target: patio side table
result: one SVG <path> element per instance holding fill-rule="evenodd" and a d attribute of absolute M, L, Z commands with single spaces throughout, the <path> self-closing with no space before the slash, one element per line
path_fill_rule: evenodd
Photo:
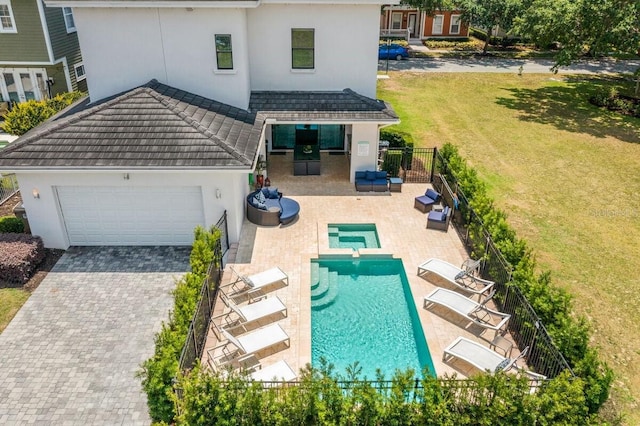
<path fill-rule="evenodd" d="M 389 178 L 389 188 L 390 192 L 401 192 L 402 185 L 403 181 L 401 178 L 394 177 L 390 177 L 392 178 Z"/>

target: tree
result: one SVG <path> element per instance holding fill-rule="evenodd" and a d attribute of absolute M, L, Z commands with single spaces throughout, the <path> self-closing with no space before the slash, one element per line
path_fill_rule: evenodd
<path fill-rule="evenodd" d="M 463 12 L 462 19 L 481 27 L 487 29 L 487 37 L 483 49 L 483 54 L 486 54 L 492 35 L 493 28 L 497 27 L 510 29 L 514 20 L 521 10 L 522 4 L 521 0 L 456 0 L 455 5 Z"/>
<path fill-rule="evenodd" d="M 70 92 L 59 94 L 51 99 L 38 101 L 32 100 L 15 105 L 11 111 L 4 116 L 5 121 L 0 127 L 6 132 L 10 134 L 20 136 L 37 126 L 82 97 L 84 95 L 79 92 Z"/>
<path fill-rule="evenodd" d="M 636 0 L 524 0 L 525 4 L 521 14 L 515 21 L 515 28 L 522 35 L 542 46 L 558 43 L 560 49 L 556 57 L 555 69 L 563 65 L 567 65 L 585 55 L 596 57 L 613 52 L 638 53 L 640 46 L 640 1 Z"/>

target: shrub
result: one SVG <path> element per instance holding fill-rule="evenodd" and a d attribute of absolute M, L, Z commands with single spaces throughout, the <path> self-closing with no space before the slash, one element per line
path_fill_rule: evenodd
<path fill-rule="evenodd" d="M 390 177 L 395 177 L 399 176 L 400 167 L 403 153 L 395 151 L 387 151 L 385 155 L 384 160 L 382 166 L 381 165 L 382 170 L 386 171 Z"/>
<path fill-rule="evenodd" d="M 583 381 L 584 399 L 590 413 L 595 413 L 607 398 L 613 379 L 612 373 L 608 366 L 600 361 L 595 350 L 588 347 L 589 335 L 589 328 L 585 318 L 576 318 L 572 313 L 571 297 L 566 291 L 551 284 L 551 274 L 547 271 L 536 274 L 535 269 L 536 265 L 533 254 L 524 241 L 517 238 L 516 234 L 506 222 L 506 215 L 493 205 L 493 201 L 487 194 L 486 186 L 480 180 L 475 170 L 469 167 L 452 144 L 446 143 L 439 152 L 441 156 L 447 163 L 447 167 L 440 163 L 439 167 L 450 182 L 457 180 L 459 187 L 468 199 L 470 205 L 481 218 L 496 245 L 513 269 L 512 284 L 518 286 L 543 322 L 558 348 L 574 371 Z M 482 233 L 475 233 L 473 227 L 469 232 L 475 246 L 484 248 L 484 237 Z"/>
<path fill-rule="evenodd" d="M 21 219 L 14 216 L 6 216 L 4 217 L 0 217 L 0 233 L 15 233 L 19 234 L 24 232 L 24 224 Z"/>
<path fill-rule="evenodd" d="M 71 93 L 60 94 L 51 99 L 47 100 L 37 101 L 33 100 L 17 104 L 10 112 L 6 114 L 4 123 L 0 127 L 6 132 L 18 136 L 22 135 L 43 122 L 75 101 L 83 96 L 81 92 L 69 92 Z"/>
<path fill-rule="evenodd" d="M 425 374 L 421 381 L 416 383 L 414 370 L 396 371 L 388 382 L 381 376 L 371 380 L 364 380 L 348 371 L 346 380 L 350 382 L 348 387 L 343 388 L 345 377 L 332 372 L 331 367 L 318 369 L 309 366 L 301 371 L 298 385 L 263 388 L 261 384 L 247 380 L 244 373 L 230 372 L 228 376 L 203 370 L 200 366 L 178 379 L 178 385 L 182 392 L 182 398 L 173 397 L 180 415 L 176 417 L 176 425 L 368 425 L 483 425 L 502 424 L 506 425 L 557 424 L 585 425 L 596 424 L 595 419 L 586 412 L 581 379 L 573 380 L 566 374 L 561 374 L 530 395 L 527 379 L 504 373 L 475 375 L 457 388 L 455 382 L 446 377 L 440 380 Z"/>
<path fill-rule="evenodd" d="M 16 233 L 0 234 L 0 280 L 22 284 L 26 283 L 37 266 L 41 263 L 45 256 L 45 252 L 43 243 L 40 237 Z"/>
<path fill-rule="evenodd" d="M 407 146 L 409 143 L 412 147 L 414 143 L 413 136 L 407 132 L 391 128 L 384 128 L 380 130 L 380 140 L 385 140 L 389 141 L 389 146 L 394 148 Z"/>
<path fill-rule="evenodd" d="M 206 277 L 208 265 L 214 260 L 214 254 L 221 235 L 219 230 L 212 228 L 208 231 L 198 226 L 194 232 L 195 236 L 190 258 L 191 272 L 186 274 L 177 284 L 173 292 L 174 300 L 174 307 L 167 323 L 163 323 L 161 331 L 155 337 L 155 354 L 143 363 L 139 375 L 142 379 L 143 388 L 147 395 L 149 411 L 152 419 L 156 422 L 164 422 L 171 423 L 176 415 L 174 404 L 172 400 L 174 381 L 178 373 L 179 360 L 188 332 L 189 326 L 196 309 L 201 288 Z"/>

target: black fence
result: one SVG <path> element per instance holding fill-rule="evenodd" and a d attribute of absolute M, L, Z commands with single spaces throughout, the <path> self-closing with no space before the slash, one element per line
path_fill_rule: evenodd
<path fill-rule="evenodd" d="M 221 259 L 223 259 L 230 247 L 228 234 L 227 211 L 225 210 L 222 216 L 218 221 L 215 226 L 216 228 L 220 230 L 221 234 L 220 242 L 221 246 Z M 220 267 L 224 268 L 224 264 Z"/>
<path fill-rule="evenodd" d="M 405 183 L 428 183 L 432 182 L 434 175 L 436 148 L 421 148 L 405 147 L 403 148 L 390 148 L 381 151 L 381 169 L 387 171 L 390 177 L 401 177 Z"/>
<path fill-rule="evenodd" d="M 488 400 L 493 390 L 485 386 L 481 386 L 477 381 L 469 379 L 445 378 L 437 378 L 441 397 L 454 402 L 454 410 L 457 403 L 460 409 L 464 409 L 466 405 L 483 400 Z M 309 382 L 293 381 L 286 382 L 276 381 L 262 381 L 262 390 L 280 394 L 290 387 L 306 387 L 310 393 L 317 391 L 317 385 Z M 422 379 L 415 378 L 411 387 L 403 392 L 405 402 L 422 402 L 425 394 Z M 389 396 L 393 388 L 397 384 L 390 380 L 375 380 L 369 382 L 372 388 L 381 395 Z M 528 386 L 522 386 L 521 397 L 529 396 L 548 381 L 541 378 L 528 380 Z M 356 382 L 345 380 L 337 380 L 336 384 L 342 391 L 343 395 L 349 395 L 356 387 Z M 433 393 L 428 392 L 428 397 L 433 397 Z M 231 386 L 231 381 L 227 386 Z M 435 388 L 430 388 L 431 392 Z"/>
<path fill-rule="evenodd" d="M 528 346 L 527 364 L 536 372 L 552 378 L 567 369 L 573 374 L 570 367 L 563 356 L 554 344 L 546 329 L 530 304 L 517 286 L 510 284 L 512 276 L 512 268 L 495 245 L 483 222 L 470 205 L 466 196 L 454 178 L 450 175 L 446 161 L 437 154 L 437 165 L 433 183 L 435 189 L 442 194 L 443 203 L 455 209 L 451 221 L 471 258 L 483 258 L 481 273 L 484 278 L 495 282 L 496 294 L 494 298 L 500 311 L 511 314 L 508 324 L 508 330 L 521 351 Z M 450 176 L 451 183 L 444 176 Z"/>
<path fill-rule="evenodd" d="M 179 362 L 179 371 L 183 372 L 194 367 L 197 360 L 201 358 L 209 331 L 210 323 L 222 276 L 223 268 L 222 264 L 223 250 L 224 244 L 228 247 L 226 215 L 226 211 L 216 225 L 222 234 L 218 244 L 214 249 L 214 257 L 208 268 L 207 275 L 202 285 L 196 309 L 190 325 L 186 341 L 182 350 Z"/>

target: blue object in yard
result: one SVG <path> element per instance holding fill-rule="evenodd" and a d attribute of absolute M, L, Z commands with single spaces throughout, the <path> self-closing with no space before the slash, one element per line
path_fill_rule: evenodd
<path fill-rule="evenodd" d="M 380 44 L 379 49 L 378 60 L 387 59 L 394 59 L 399 60 L 409 57 L 409 51 L 406 47 L 396 44 Z"/>

